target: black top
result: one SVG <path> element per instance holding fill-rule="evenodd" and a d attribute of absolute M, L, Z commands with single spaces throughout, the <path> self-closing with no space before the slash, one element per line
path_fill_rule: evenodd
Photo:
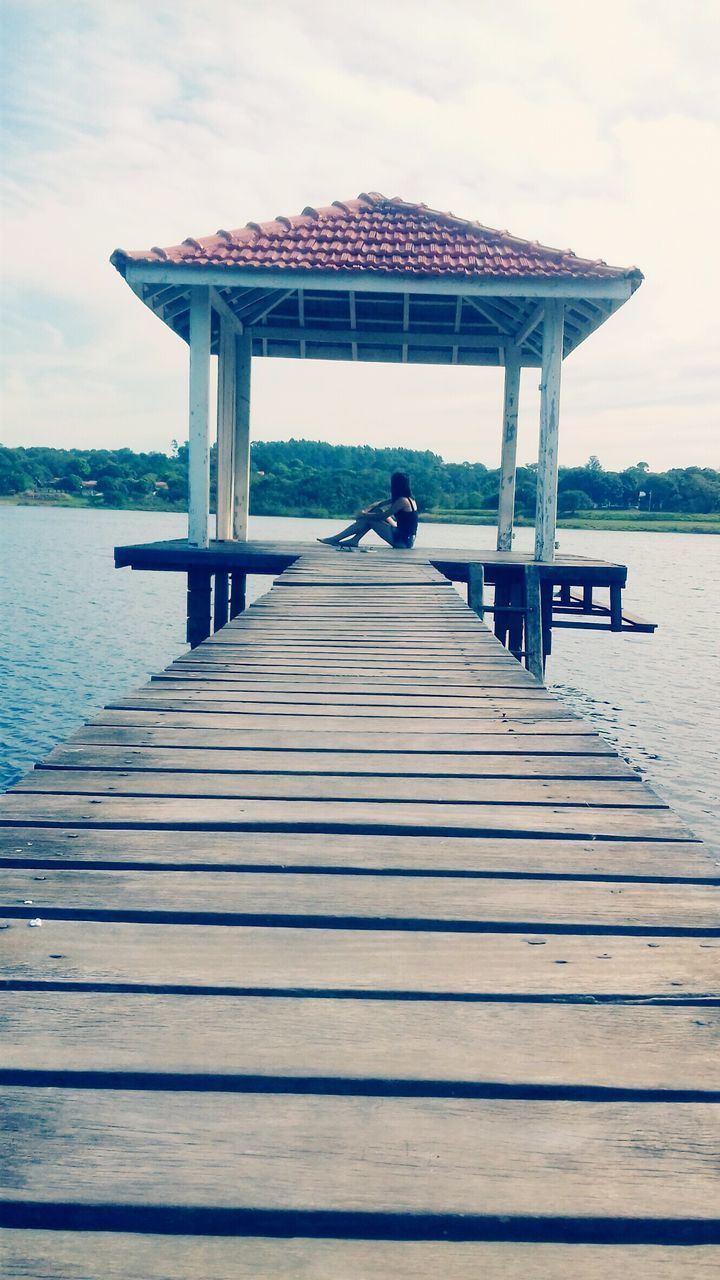
<path fill-rule="evenodd" d="M 408 499 L 412 504 L 412 510 L 399 509 L 395 514 L 396 528 L 393 545 L 408 548 L 412 547 L 416 536 L 418 524 L 418 516 L 417 505 L 413 499 Z"/>

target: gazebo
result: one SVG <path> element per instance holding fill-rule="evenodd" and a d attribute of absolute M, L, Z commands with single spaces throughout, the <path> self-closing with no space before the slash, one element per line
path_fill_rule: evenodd
<path fill-rule="evenodd" d="M 523 239 L 425 206 L 371 192 L 332 204 L 199 239 L 188 238 L 179 246 L 138 251 L 117 250 L 110 260 L 140 299 L 189 345 L 189 546 L 202 549 L 209 545 L 210 361 L 218 357 L 216 540 L 246 540 L 249 504 L 251 362 L 254 357 L 461 365 L 500 366 L 505 370 L 497 549 L 508 552 L 512 546 L 520 369 L 541 369 L 535 561 L 553 562 L 556 526 L 561 362 L 633 295 L 643 278 L 638 268 L 617 268 Z"/>

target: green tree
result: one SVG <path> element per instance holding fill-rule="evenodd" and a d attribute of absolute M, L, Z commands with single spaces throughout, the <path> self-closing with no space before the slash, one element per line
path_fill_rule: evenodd
<path fill-rule="evenodd" d="M 582 490 L 566 489 L 559 494 L 558 505 L 558 509 L 561 514 L 574 514 L 579 511 L 594 509 L 595 504 L 590 496 Z"/>

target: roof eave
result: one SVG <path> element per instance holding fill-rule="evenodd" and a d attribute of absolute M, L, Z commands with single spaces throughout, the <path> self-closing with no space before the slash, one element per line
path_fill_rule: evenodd
<path fill-rule="evenodd" d="M 396 292 L 539 297 L 599 297 L 627 300 L 643 281 L 642 273 L 635 269 L 629 271 L 585 278 L 565 275 L 548 276 L 538 275 L 510 276 L 490 275 L 476 276 L 428 273 L 387 272 L 367 270 L 321 270 L 306 268 L 275 268 L 234 265 L 174 263 L 170 261 L 141 261 L 130 258 L 121 250 L 116 250 L 109 261 L 128 282 L 197 285 L 247 286 L 260 283 L 277 288 L 299 287 L 336 291 L 349 289 L 370 292 Z"/>

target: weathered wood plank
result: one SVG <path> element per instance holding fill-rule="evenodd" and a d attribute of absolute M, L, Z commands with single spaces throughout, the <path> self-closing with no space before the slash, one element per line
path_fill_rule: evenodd
<path fill-rule="evenodd" d="M 194 1208 L 308 1210 L 411 1214 L 642 1218 L 706 1222 L 716 1219 L 718 1187 L 714 1158 L 719 1109 L 706 1104 L 560 1103 L 493 1100 L 287 1096 L 279 1107 L 277 1095 L 194 1093 L 191 1106 L 182 1092 L 3 1088 L 0 1098 L 9 1122 L 6 1131 L 7 1158 L 0 1173 L 0 1193 L 7 1202 L 138 1205 L 149 1204 Z M 28 1142 L 33 1146 L 33 1162 L 26 1161 Z M 18 1163 L 23 1168 L 22 1185 L 17 1184 Z"/>
<path fill-rule="evenodd" d="M 0 858 L 8 864 L 93 865 L 253 868 L 331 868 L 337 871 L 379 871 L 402 875 L 415 872 L 439 875 L 451 874 L 568 876 L 618 879 L 642 877 L 674 881 L 689 878 L 720 881 L 720 864 L 700 842 L 639 841 L 493 837 L 374 835 L 370 834 L 239 831 L 225 832 L 107 829 L 42 828 L 20 825 L 0 828 Z"/>
<path fill-rule="evenodd" d="M 13 787 L 11 794 L 50 794 L 178 797 L 259 798 L 348 801 L 415 801 L 448 804 L 563 804 L 636 808 L 663 808 L 663 802 L 633 775 L 621 780 L 607 779 L 482 778 L 470 777 L 345 776 L 319 773 L 299 777 L 286 773 L 217 773 L 206 770 L 201 773 L 90 769 L 34 769 Z"/>
<path fill-rule="evenodd" d="M 331 705 L 336 704 L 364 709 L 368 707 L 393 707 L 420 712 L 424 709 L 459 709 L 469 712 L 487 707 L 488 703 L 512 709 L 518 702 L 525 706 L 557 706 L 538 688 L 526 688 L 519 682 L 502 686 L 487 685 L 460 696 L 448 692 L 428 694 L 424 691 L 408 692 L 390 690 L 384 693 L 377 689 L 357 691 L 338 686 L 331 689 L 306 690 L 300 689 L 277 690 L 263 687 L 246 689 L 236 681 L 215 679 L 174 679 L 170 677 L 159 677 L 137 692 L 142 696 L 153 695 L 179 697 L 193 701 L 200 695 L 204 699 L 230 700 L 253 707 L 279 704 L 285 706 Z"/>
<path fill-rule="evenodd" d="M 467 678 L 464 683 L 456 683 L 436 675 L 416 680 L 375 677 L 361 677 L 349 674 L 331 673 L 307 677 L 286 675 L 266 674 L 259 678 L 252 673 L 230 665 L 208 664 L 204 667 L 175 666 L 154 678 L 153 683 L 176 683 L 201 680 L 205 683 L 227 683 L 239 690 L 261 692 L 330 693 L 334 691 L 399 695 L 414 693 L 428 697 L 477 697 L 486 689 L 524 689 L 534 687 L 514 672 L 503 671 L 483 677 L 482 682 Z"/>
<path fill-rule="evenodd" d="M 322 670 L 348 668 L 355 672 L 386 672 L 389 677 L 394 671 L 401 675 L 403 671 L 419 676 L 436 674 L 439 661 L 451 676 L 456 672 L 482 677 L 487 671 L 509 671 L 511 662 L 515 662 L 515 658 L 485 660 L 482 654 L 462 654 L 455 648 L 449 653 L 432 650 L 426 654 L 406 654 L 393 645 L 390 651 L 387 642 L 375 650 L 349 645 L 343 655 L 323 649 L 300 650 L 295 659 L 291 655 L 296 646 L 296 637 L 288 636 L 282 653 L 263 654 L 260 649 L 250 653 L 245 650 L 228 649 L 228 662 L 248 668 L 261 669 L 268 667 L 284 671 Z M 213 640 L 223 634 L 218 631 Z"/>
<path fill-rule="evenodd" d="M 278 704 L 261 698 L 246 702 L 242 695 L 209 687 L 194 691 L 183 688 L 176 693 L 154 685 L 148 689 L 110 702 L 107 709 L 215 713 L 230 712 L 251 718 L 260 716 L 299 717 L 306 719 L 322 717 L 381 720 L 390 723 L 401 720 L 423 721 L 438 720 L 461 725 L 483 718 L 514 720 L 529 717 L 541 717 L 546 720 L 576 720 L 573 714 L 559 705 L 554 699 L 541 697 L 508 699 L 502 696 L 476 700 L 470 708 L 464 706 L 422 705 L 416 707 L 371 699 L 365 706 L 349 695 L 346 700 L 335 701 L 322 695 L 317 701 L 294 702 L 284 697 Z"/>
<path fill-rule="evenodd" d="M 485 661 L 508 661 L 508 653 L 492 634 L 481 630 L 473 634 L 465 632 L 457 634 L 453 619 L 443 619 L 432 635 L 418 633 L 408 624 L 396 634 L 389 636 L 384 627 L 385 618 L 379 617 L 372 631 L 362 636 L 356 634 L 355 629 L 341 626 L 313 628 L 303 628 L 302 633 L 291 637 L 298 646 L 309 651 L 330 650 L 343 653 L 355 646 L 360 651 L 378 655 L 384 648 L 393 659 L 396 645 L 400 651 L 424 656 L 428 651 L 448 652 L 459 657 L 476 656 Z M 238 629 L 224 628 L 222 634 L 209 639 L 202 652 L 207 657 L 233 661 L 233 651 L 243 653 L 256 646 L 260 652 L 281 655 L 288 640 L 282 618 L 276 618 L 273 626 Z M 315 609 L 324 614 L 323 602 L 316 602 Z M 348 611 L 343 608 L 341 619 L 348 618 Z M 249 612 L 242 616 L 247 619 L 252 616 Z"/>
<path fill-rule="evenodd" d="M 29 928 L 25 920 L 10 920 L 0 934 L 5 982 L 105 984 L 237 991 L 251 994 L 263 991 L 440 995 L 456 999 L 487 996 L 560 998 L 651 997 L 675 1000 L 717 998 L 720 993 L 719 949 L 717 941 L 693 937 L 586 936 L 551 934 L 533 927 L 527 934 L 301 928 L 283 927 L 121 923 L 46 919 L 41 928 Z"/>
<path fill-rule="evenodd" d="M 24 794 L 17 792 L 0 797 L 0 823 L 62 826 L 173 827 L 189 829 L 294 828 L 305 825 L 332 830 L 351 829 L 440 833 L 455 831 L 459 834 L 502 832 L 520 834 L 579 835 L 612 838 L 683 839 L 685 830 L 669 809 L 539 805 L 465 805 L 388 802 L 338 802 L 333 801 L 142 798 Z"/>
<path fill-rule="evenodd" d="M 17 992 L 0 992 L 0 1070 L 153 1073 L 162 1075 L 291 1077 L 324 1080 L 385 1081 L 392 1093 L 392 1082 L 455 1083 L 582 1091 L 709 1092 L 720 1090 L 720 1013 L 713 1007 L 554 1004 L 386 1000 L 184 996 L 35 990 L 30 1001 L 19 999 Z"/>
<path fill-rule="evenodd" d="M 720 934 L 720 886 L 696 885 L 620 884 L 547 880 L 441 878 L 425 876 L 377 878 L 371 875 L 273 874 L 229 872 L 167 871 L 47 870 L 39 881 L 35 869 L 4 871 L 0 896 L 1 910 L 22 911 L 29 917 L 59 910 L 78 915 L 90 911 L 112 915 L 167 913 L 195 917 L 205 915 L 238 915 L 345 919 L 474 924 L 518 928 L 557 926 L 586 930 L 695 929 Z"/>
<path fill-rule="evenodd" d="M 346 614 L 339 615 L 336 624 L 319 616 L 314 623 L 308 619 L 275 617 L 257 621 L 249 610 L 231 625 L 216 633 L 209 642 L 219 650 L 227 646 L 232 647 L 255 636 L 261 640 L 266 639 L 276 646 L 299 641 L 345 642 L 348 646 L 355 642 L 360 650 L 365 647 L 382 649 L 407 640 L 409 627 L 405 620 L 395 623 L 383 618 L 354 625 L 350 633 Z M 452 637 L 447 622 L 438 621 L 415 629 L 410 647 L 419 651 L 428 646 L 456 653 L 461 652 L 464 644 L 468 651 L 497 652 L 497 641 L 478 623 L 479 631 L 470 625 L 453 625 Z"/>
<path fill-rule="evenodd" d="M 428 776 L 435 778 L 488 777 L 509 779 L 527 777 L 637 780 L 638 774 L 619 758 L 614 756 L 510 753 L 498 754 L 450 754 L 383 752 L 260 751 L 227 749 L 220 757 L 212 751 L 189 748 L 175 750 L 149 747 L 93 746 L 65 744 L 52 750 L 42 763 L 42 769 L 117 769 L 208 772 L 323 774 L 328 775 L 382 775 L 399 777 Z"/>
<path fill-rule="evenodd" d="M 637 1280 L 712 1280 L 720 1266 L 720 1248 L 712 1246 L 578 1245 L 427 1241 L 373 1241 L 124 1234 L 117 1232 L 20 1231 L 0 1230 L 0 1248 L 7 1259 L 7 1280 L 97 1280 L 100 1266 L 104 1280 L 264 1280 L 274 1276 L 279 1280 L 391 1280 L 437 1280 L 438 1275 L 453 1280 L 589 1280 L 615 1280 L 622 1275 Z"/>
<path fill-rule="evenodd" d="M 322 715 L 308 715 L 276 713 L 252 714 L 215 703 L 206 710 L 200 708 L 173 710 L 168 707 L 150 707 L 108 708 L 98 713 L 88 724 L 158 726 L 160 715 L 162 727 L 213 728 L 275 731 L 331 734 L 334 740 L 342 733 L 351 734 L 356 741 L 370 735 L 395 735 L 395 748 L 402 735 L 396 716 Z M 415 742 L 418 735 L 430 735 L 436 749 L 442 749 L 441 739 L 450 734 L 470 735 L 503 732 L 579 735 L 586 739 L 592 735 L 584 721 L 567 718 L 562 714 L 533 716 L 530 712 L 523 715 L 495 711 L 484 715 L 478 713 L 472 717 L 441 717 L 415 716 L 406 734 Z"/>
<path fill-rule="evenodd" d="M 366 741 L 365 736 L 350 733 L 290 732 L 285 733 L 232 729 L 206 727 L 204 720 L 195 729 L 168 726 L 164 715 L 160 721 L 148 717 L 136 727 L 131 723 L 108 724 L 100 725 L 91 723 L 76 731 L 68 740 L 68 744 L 95 744 L 157 745 L 171 748 L 281 750 L 291 753 L 313 751 L 325 753 L 346 752 L 358 758 L 369 754 L 394 755 L 399 748 L 389 740 Z M 542 754 L 563 757 L 578 755 L 618 759 L 609 744 L 586 727 L 585 732 L 569 735 L 564 724 L 543 734 L 524 722 L 520 728 L 504 724 L 496 731 L 469 734 L 413 734 L 401 746 L 402 753 L 409 756 L 433 755 L 443 760 L 456 755 L 481 756 L 494 753 Z"/>
<path fill-rule="evenodd" d="M 670 1245 L 622 1244 L 530 1244 L 473 1242 L 457 1243 L 440 1240 L 353 1240 L 271 1239 L 258 1236 L 160 1235 L 123 1234 L 118 1231 L 26 1231 L 0 1230 L 0 1248 L 6 1258 L 7 1280 L 95 1280 L 101 1259 L 102 1280 L 260 1280 L 340 1280 L 340 1276 L 360 1280 L 432 1280 L 441 1275 L 453 1280 L 559 1280 L 618 1280 L 618 1276 L 632 1276 L 632 1280 L 712 1280 L 720 1266 L 720 1247 L 697 1245 L 675 1248 Z"/>

